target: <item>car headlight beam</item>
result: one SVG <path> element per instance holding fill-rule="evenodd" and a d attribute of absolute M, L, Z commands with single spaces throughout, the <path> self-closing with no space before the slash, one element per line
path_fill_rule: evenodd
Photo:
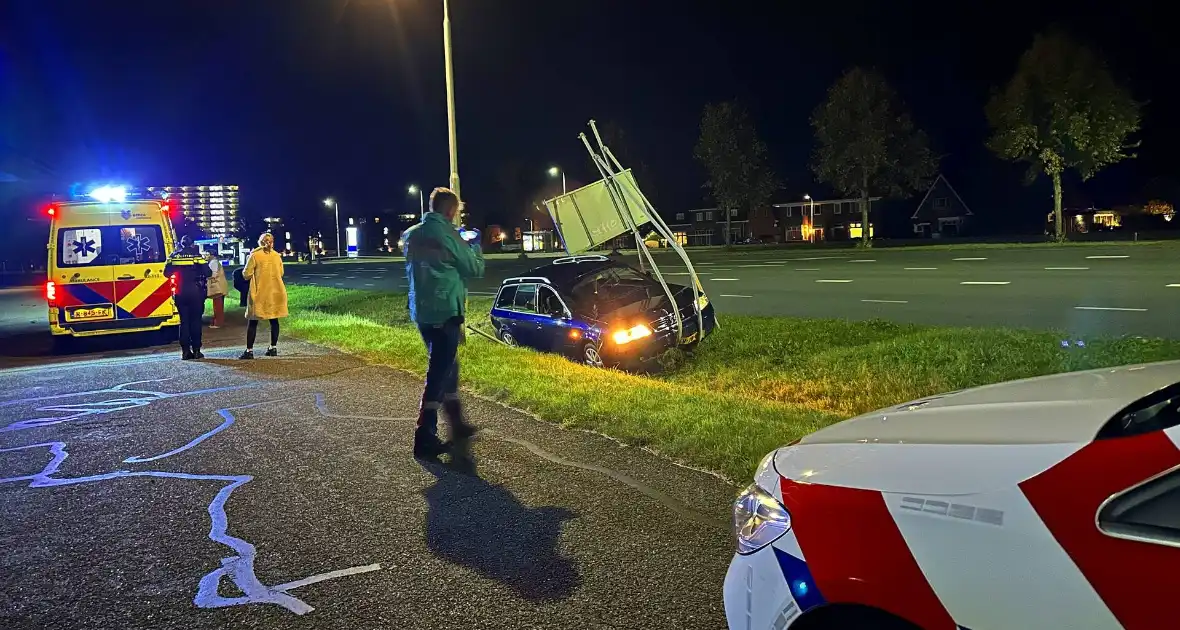
<path fill-rule="evenodd" d="M 646 325 L 642 324 L 638 324 L 628 329 L 621 329 L 613 333 L 612 338 L 616 344 L 622 345 L 644 337 L 651 336 L 652 330 Z"/>
<path fill-rule="evenodd" d="M 785 507 L 772 495 L 755 484 L 751 484 L 739 494 L 733 505 L 733 530 L 739 554 L 751 554 L 767 546 L 788 532 L 791 526 L 791 517 Z"/>

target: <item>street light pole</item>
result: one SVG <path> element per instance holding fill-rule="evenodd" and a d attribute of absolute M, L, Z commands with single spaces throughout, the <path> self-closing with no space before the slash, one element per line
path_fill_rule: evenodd
<path fill-rule="evenodd" d="M 449 0 L 443 0 L 443 7 L 444 53 L 446 80 L 448 120 L 450 173 L 450 187 L 461 200 L 457 156 L 456 118 L 455 109 L 451 31 L 449 15 Z M 457 226 L 461 223 L 461 213 L 456 213 L 454 221 Z"/>
<path fill-rule="evenodd" d="M 425 211 L 425 207 L 424 194 L 421 188 L 416 185 L 411 185 L 408 189 L 408 193 L 412 195 L 416 193 L 419 197 L 420 201 L 420 220 L 424 215 Z"/>
<path fill-rule="evenodd" d="M 553 166 L 548 170 L 550 177 L 555 177 L 559 174 L 561 175 L 562 187 L 563 195 L 567 194 L 566 180 L 566 176 L 564 170 L 557 166 Z"/>
<path fill-rule="evenodd" d="M 339 206 L 337 201 L 332 198 L 328 198 L 323 200 L 324 206 L 334 206 L 337 237 L 337 257 L 340 257 L 341 253 L 341 235 L 339 213 Z"/>
<path fill-rule="evenodd" d="M 814 200 L 809 194 L 805 194 L 803 198 L 806 201 L 810 201 L 809 222 L 811 227 L 810 240 L 814 245 L 815 239 L 814 212 Z"/>

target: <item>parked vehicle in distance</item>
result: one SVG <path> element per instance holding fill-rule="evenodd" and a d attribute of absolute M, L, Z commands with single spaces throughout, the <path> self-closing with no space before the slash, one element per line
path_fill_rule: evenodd
<path fill-rule="evenodd" d="M 725 580 L 724 600 L 729 628 L 991 630 L 1023 628 L 1149 629 L 1174 616 L 1171 600 L 1180 582 L 1180 452 L 1180 361 L 1045 376 L 953 392 L 873 412 L 825 428 L 767 455 L 734 505 L 733 521 L 737 547 Z"/>
<path fill-rule="evenodd" d="M 690 349 L 711 333 L 716 325 L 714 309 L 702 291 L 695 298 L 692 287 L 668 284 L 676 301 L 674 308 L 658 280 L 631 267 L 603 256 L 576 256 L 557 259 L 522 276 L 505 279 L 498 291 L 490 317 L 496 336 L 508 345 L 527 347 L 546 352 L 555 352 L 595 367 L 638 367 L 677 345 L 677 323 L 674 309 L 679 309 L 683 329 L 679 345 Z"/>

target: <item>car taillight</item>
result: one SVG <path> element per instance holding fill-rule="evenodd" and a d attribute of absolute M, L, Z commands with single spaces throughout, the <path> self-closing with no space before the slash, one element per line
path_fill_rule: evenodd
<path fill-rule="evenodd" d="M 45 295 L 48 303 L 52 305 L 56 304 L 56 283 L 52 281 L 48 281 L 45 286 Z"/>
<path fill-rule="evenodd" d="M 43 209 L 46 215 L 51 218 L 55 218 L 58 212 L 58 208 L 57 204 L 49 204 Z"/>
<path fill-rule="evenodd" d="M 175 297 L 177 293 L 178 274 L 174 273 L 169 277 L 171 293 Z"/>

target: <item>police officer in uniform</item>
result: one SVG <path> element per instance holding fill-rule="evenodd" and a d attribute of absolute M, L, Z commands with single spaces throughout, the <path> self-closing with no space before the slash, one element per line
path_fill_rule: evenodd
<path fill-rule="evenodd" d="M 174 299 L 180 318 L 179 337 L 183 360 L 204 359 L 201 352 L 202 336 L 202 320 L 207 292 L 207 281 L 211 274 L 211 268 L 189 236 L 183 236 L 180 242 L 180 247 L 169 258 L 164 271 L 171 281 Z"/>

